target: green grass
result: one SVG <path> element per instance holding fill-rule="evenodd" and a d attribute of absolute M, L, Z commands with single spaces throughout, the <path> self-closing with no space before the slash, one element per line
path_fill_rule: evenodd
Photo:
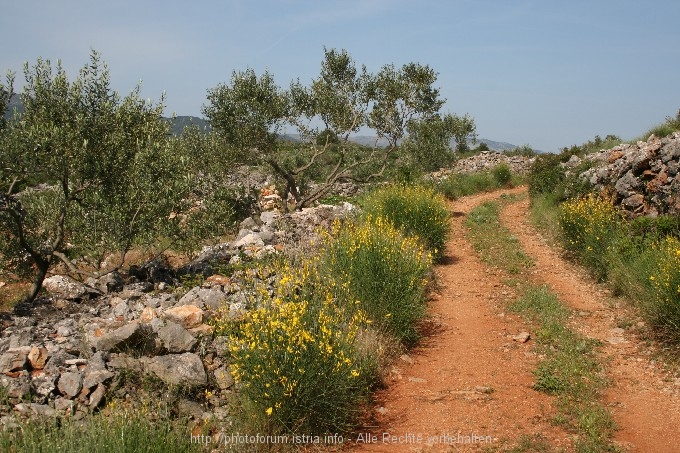
<path fill-rule="evenodd" d="M 484 203 L 473 209 L 464 223 L 469 229 L 468 238 L 485 263 L 498 267 L 507 271 L 511 274 L 518 274 L 534 265 L 532 261 L 521 249 L 517 238 L 512 235 L 509 230 L 501 225 L 499 218 L 500 206 L 498 202 L 493 201 Z"/>
<path fill-rule="evenodd" d="M 80 421 L 70 418 L 39 420 L 32 420 L 21 424 L 20 428 L 0 432 L 0 450 L 7 452 L 27 452 L 43 453 L 59 451 L 78 453 L 116 453 L 139 452 L 145 453 L 186 452 L 202 452 L 201 445 L 191 441 L 191 435 L 186 422 L 182 420 L 171 420 L 170 414 L 159 406 L 158 410 L 144 412 L 140 411 L 117 410 L 110 415 L 98 414 L 87 417 Z"/>
<path fill-rule="evenodd" d="M 472 195 L 477 193 L 490 191 L 505 187 L 511 187 L 523 183 L 523 178 L 512 174 L 507 164 L 500 164 L 489 171 L 472 173 L 454 173 L 443 179 L 436 185 L 436 189 L 448 199 L 454 200 L 464 196 Z"/>

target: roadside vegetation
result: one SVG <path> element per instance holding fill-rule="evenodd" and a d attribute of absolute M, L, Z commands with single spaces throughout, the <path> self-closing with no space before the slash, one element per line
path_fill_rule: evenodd
<path fill-rule="evenodd" d="M 573 152 L 579 155 L 620 144 L 616 137 L 608 136 L 603 140 L 598 137 L 578 147 L 566 148 L 558 155 L 543 155 L 538 158 L 529 176 L 529 191 L 532 197 L 532 217 L 541 230 L 561 244 L 573 258 L 586 267 L 595 278 L 610 285 L 614 293 L 632 301 L 646 320 L 653 334 L 677 352 L 680 345 L 680 268 L 677 261 L 680 256 L 680 217 L 676 215 L 664 215 L 627 219 L 617 210 L 607 193 L 593 193 L 588 183 L 577 178 L 578 174 L 587 168 L 588 162 L 567 173 L 560 164 L 567 161 Z M 653 134 L 662 137 L 680 129 L 680 111 L 675 118 L 668 117 L 664 123 L 651 129 L 641 139 Z"/>

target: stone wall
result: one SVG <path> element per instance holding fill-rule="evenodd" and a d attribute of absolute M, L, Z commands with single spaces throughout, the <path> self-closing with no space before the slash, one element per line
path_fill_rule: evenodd
<path fill-rule="evenodd" d="M 586 180 L 599 191 L 606 190 L 612 191 L 618 204 L 632 216 L 644 215 L 655 216 L 662 214 L 680 214 L 680 178 L 678 174 L 680 163 L 680 131 L 661 139 L 651 135 L 647 141 L 640 141 L 635 144 L 622 144 L 609 150 L 603 150 L 580 159 L 575 156 L 567 163 L 568 167 L 575 168 L 585 160 L 592 162 L 592 168 L 580 173 L 580 177 Z"/>

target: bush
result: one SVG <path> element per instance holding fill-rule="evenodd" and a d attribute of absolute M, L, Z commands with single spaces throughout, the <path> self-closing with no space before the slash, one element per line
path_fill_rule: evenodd
<path fill-rule="evenodd" d="M 586 197 L 568 201 L 561 205 L 559 221 L 563 233 L 565 237 L 565 247 L 580 256 L 586 266 L 592 270 L 597 278 L 604 279 L 607 275 L 608 267 L 607 256 L 617 233 L 617 229 L 620 224 L 621 217 L 610 201 L 594 194 L 590 194 Z"/>
<path fill-rule="evenodd" d="M 443 197 L 432 189 L 421 186 L 391 185 L 379 189 L 369 194 L 363 201 L 364 214 L 376 218 L 381 217 L 389 221 L 398 228 L 407 236 L 418 236 L 435 255 L 440 257 L 444 250 L 449 231 L 449 214 Z"/>
<path fill-rule="evenodd" d="M 674 342 L 680 342 L 680 240 L 670 236 L 655 247 L 658 252 L 655 269 L 649 278 L 656 297 L 651 302 L 648 307 L 651 321 L 657 327 Z"/>
<path fill-rule="evenodd" d="M 367 324 L 361 309 L 337 304 L 333 294 L 337 286 L 332 280 L 322 280 L 315 263 L 311 262 L 295 269 L 287 266 L 279 270 L 280 276 L 273 297 L 262 291 L 258 308 L 247 312 L 239 324 L 231 325 L 228 314 L 218 319 L 218 333 L 224 333 L 224 328 L 231 330 L 230 341 L 232 365 L 232 373 L 255 417 L 273 433 L 305 432 L 317 435 L 348 431 L 360 413 L 360 403 L 367 395 L 375 375 L 375 363 L 370 353 L 358 353 L 358 337 Z"/>
<path fill-rule="evenodd" d="M 561 165 L 561 161 L 559 155 L 549 154 L 542 154 L 537 156 L 531 169 L 528 178 L 529 194 L 534 195 L 549 193 L 555 193 L 565 178 L 565 174 Z M 563 194 L 556 194 L 560 199 Z"/>
<path fill-rule="evenodd" d="M 343 228 L 336 224 L 333 230 L 325 239 L 322 261 L 326 269 L 326 275 L 335 276 L 346 289 L 345 300 L 348 304 L 359 300 L 360 307 L 377 326 L 406 344 L 413 344 L 418 340 L 417 322 L 424 315 L 426 306 L 425 293 L 428 273 L 433 259 L 416 238 L 406 238 L 386 218 L 369 216 L 357 224 L 346 224 Z"/>
<path fill-rule="evenodd" d="M 511 181 L 512 175 L 510 167 L 506 163 L 502 163 L 492 168 L 492 174 L 494 179 L 498 184 L 500 186 L 508 186 Z"/>

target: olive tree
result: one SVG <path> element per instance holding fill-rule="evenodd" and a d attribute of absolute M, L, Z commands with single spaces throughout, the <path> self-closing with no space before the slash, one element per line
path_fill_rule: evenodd
<path fill-rule="evenodd" d="M 388 64 L 375 74 L 369 73 L 365 67 L 358 68 L 346 50 L 325 49 L 319 76 L 307 86 L 296 80 L 285 90 L 278 86 L 268 71 L 259 76 L 251 69 L 233 72 L 231 82 L 208 90 L 208 104 L 203 109 L 213 131 L 225 140 L 242 150 L 244 161 L 268 166 L 283 180 L 298 209 L 307 206 L 325 195 L 337 181 L 350 179 L 368 181 L 382 177 L 389 167 L 398 163 L 405 153 L 412 152 L 436 142 L 436 152 L 451 152 L 441 144 L 446 137 L 474 137 L 474 125 L 468 116 L 463 119 L 451 114 L 442 117 L 440 111 L 445 101 L 434 86 L 438 75 L 428 67 L 412 62 L 399 68 Z M 373 146 L 363 147 L 350 142 L 352 134 L 370 129 L 377 139 Z M 281 133 L 292 131 L 298 134 L 304 145 L 291 148 L 280 140 Z M 299 183 L 312 178 L 321 183 L 308 191 Z M 410 146 L 400 146 L 410 132 L 419 131 L 418 137 L 411 139 Z M 437 123 L 439 138 L 431 134 L 435 129 L 418 125 Z"/>
<path fill-rule="evenodd" d="M 183 173 L 183 157 L 168 151 L 168 124 L 162 118 L 163 100 L 155 103 L 141 99 L 139 86 L 122 98 L 110 88 L 109 74 L 98 53 L 93 51 L 89 63 L 82 68 L 77 78 L 71 82 L 59 62 L 54 68 L 49 60 L 38 59 L 34 66 L 24 65 L 26 83 L 20 97 L 25 109 L 23 114 L 9 121 L 0 134 L 0 188 L 3 194 L 0 203 L 0 250 L 3 266 L 32 275 L 33 284 L 25 300 L 35 299 L 49 270 L 59 263 L 72 274 L 98 277 L 102 272 L 102 260 L 107 253 L 117 252 L 120 262 L 113 268 L 121 266 L 125 255 L 133 246 L 152 243 L 162 236 L 171 235 L 180 230 L 180 217 L 170 215 L 188 210 L 187 198 L 191 185 L 191 178 Z M 88 265 L 74 266 L 73 256 L 82 257 Z"/>

